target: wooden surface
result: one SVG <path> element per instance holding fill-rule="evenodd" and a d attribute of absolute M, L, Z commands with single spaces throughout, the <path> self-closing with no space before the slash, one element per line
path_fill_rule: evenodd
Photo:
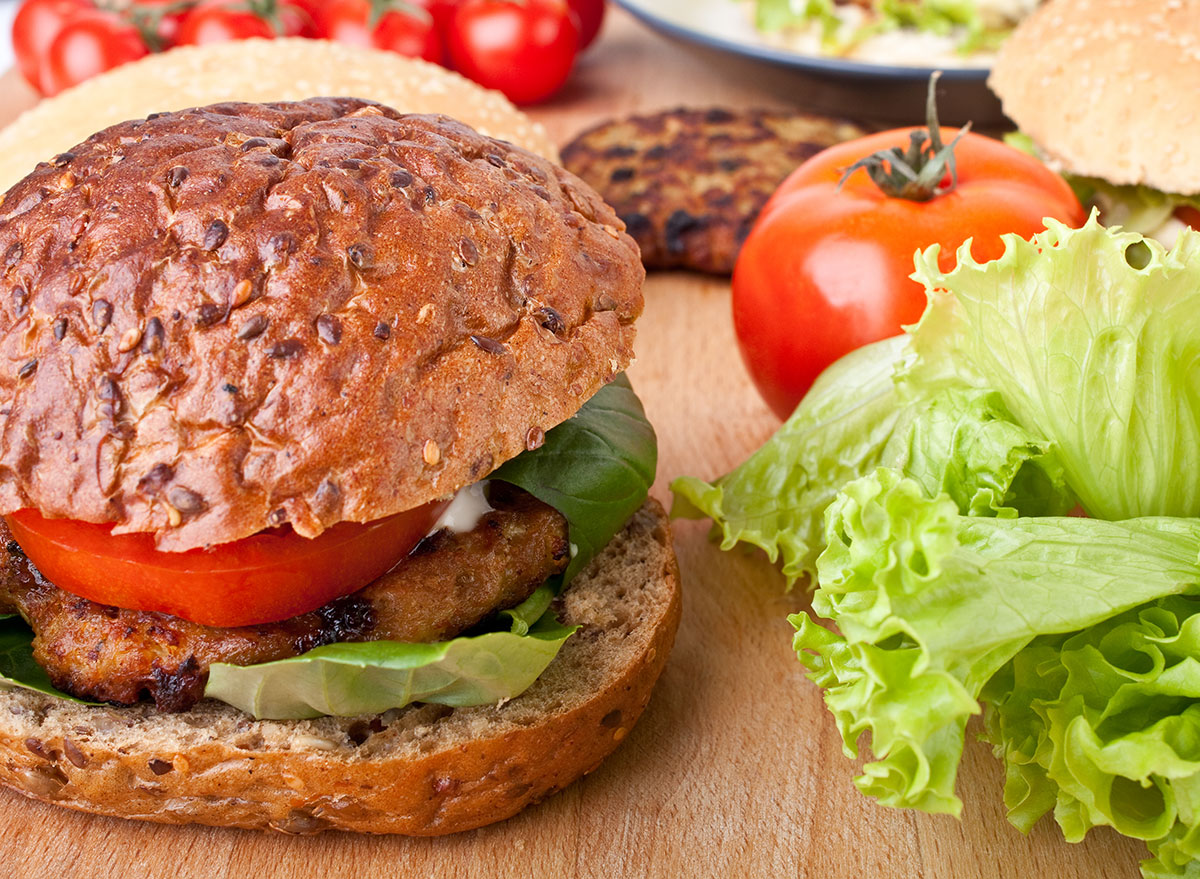
<path fill-rule="evenodd" d="M 958 788 L 966 803 L 963 820 L 882 809 L 857 793 L 834 726 L 791 651 L 787 614 L 801 606 L 801 596 L 784 596 L 782 579 L 762 557 L 720 552 L 707 541 L 705 524 L 678 523 L 676 541 L 685 588 L 684 615 L 675 650 L 646 714 L 615 755 L 591 776 L 504 824 L 448 838 L 433 840 L 339 835 L 293 838 L 237 831 L 131 823 L 76 814 L 0 791 L 0 862 L 13 877 L 159 877 L 431 877 L 811 877 L 815 879 L 978 879 L 1057 877 L 1135 877 L 1143 848 L 1110 832 L 1095 832 L 1084 845 L 1067 845 L 1048 821 L 1026 838 L 1005 822 L 1001 800 L 1002 771 L 985 746 L 969 742 Z M 730 324 L 727 283 L 683 274 L 658 274 L 649 278 L 633 379 L 659 432 L 661 447 L 657 497 L 669 500 L 668 481 L 683 472 L 711 478 L 731 468 L 771 434 L 777 423 L 755 394 L 740 364 Z M 786 77 L 743 67 L 718 68 L 641 29 L 620 13 L 613 13 L 598 46 L 587 55 L 569 90 L 552 105 L 534 111 L 560 142 L 606 115 L 682 104 L 764 105 L 785 103 L 789 89 Z M 0 112 L 26 100 L 10 79 L 0 79 Z"/>

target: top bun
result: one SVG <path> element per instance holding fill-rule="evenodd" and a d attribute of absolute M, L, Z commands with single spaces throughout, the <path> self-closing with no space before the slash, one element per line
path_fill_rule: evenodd
<path fill-rule="evenodd" d="M 370 521 L 448 494 L 532 445 L 630 362 L 643 274 L 636 246 L 612 211 L 587 185 L 543 158 L 443 117 L 407 116 L 361 99 L 327 98 L 288 104 L 223 104 L 114 125 L 38 168 L 9 191 L 0 205 L 0 342 L 6 367 L 0 368 L 0 514 L 31 506 L 50 516 L 114 523 L 116 532 L 156 532 L 158 548 L 176 551 L 231 541 L 286 522 L 310 537 L 340 521 Z"/>
<path fill-rule="evenodd" d="M 1200 192 L 1200 101 L 1200 3 L 1153 0 L 1051 0 L 1020 24 L 1000 52 L 988 83 L 1001 99 L 1005 113 L 1042 148 L 1050 161 L 1069 173 L 1102 178 L 1116 184 L 1141 184 L 1172 193 L 1189 194 Z"/>
<path fill-rule="evenodd" d="M 556 161 L 556 149 L 542 127 L 512 105 L 500 92 L 490 91 L 438 65 L 386 51 L 322 40 L 299 38 L 241 40 L 197 46 L 176 47 L 110 70 L 33 106 L 0 133 L 0 193 L 14 184 L 41 160 L 64 151 L 105 127 L 154 113 L 230 101 L 262 102 L 303 100 L 316 95 L 350 95 L 382 103 L 404 113 L 447 113 L 486 135 L 506 140 Z"/>

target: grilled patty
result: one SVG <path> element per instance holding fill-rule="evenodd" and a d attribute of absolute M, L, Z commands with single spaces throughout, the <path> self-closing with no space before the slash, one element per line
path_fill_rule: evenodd
<path fill-rule="evenodd" d="M 0 557 L 0 613 L 18 611 L 35 630 L 34 655 L 58 687 L 81 698 L 124 704 L 151 698 L 162 711 L 184 711 L 201 698 L 212 662 L 246 665 L 292 657 L 324 644 L 342 641 L 386 640 L 429 642 L 449 638 L 477 624 L 497 610 L 518 605 L 548 578 L 564 570 L 570 557 L 566 522 L 557 511 L 516 488 L 495 482 L 489 499 L 495 510 L 485 514 L 471 532 L 440 531 L 428 537 L 394 569 L 361 590 L 316 610 L 281 622 L 234 628 L 206 627 L 165 614 L 112 608 L 75 596 L 47 582 L 24 555 L 0 520 L 0 541 L 9 547 Z"/>

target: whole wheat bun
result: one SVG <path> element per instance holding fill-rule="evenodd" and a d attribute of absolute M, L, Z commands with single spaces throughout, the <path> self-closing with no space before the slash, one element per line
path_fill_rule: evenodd
<path fill-rule="evenodd" d="M 0 691 L 0 782 L 33 798 L 93 813 L 168 823 L 195 823 L 309 833 L 333 828 L 366 832 L 432 835 L 462 831 L 507 818 L 595 768 L 622 740 L 642 712 L 672 645 L 680 614 L 678 571 L 665 512 L 651 499 L 560 598 L 562 621 L 580 627 L 529 691 L 503 705 L 452 709 L 432 705 L 413 706 L 373 717 L 256 722 L 232 707 L 206 700 L 184 714 L 160 714 L 148 705 L 129 708 L 88 707 L 28 691 Z"/>
<path fill-rule="evenodd" d="M 590 187 L 546 159 L 441 116 L 408 116 L 357 98 L 316 98 L 296 103 L 219 105 L 156 115 L 107 128 L 28 174 L 0 203 L 0 413 L 0 515 L 33 506 L 48 516 L 115 524 L 115 532 L 155 532 L 159 549 L 175 551 L 228 542 L 286 523 L 308 538 L 341 521 L 370 521 L 446 496 L 541 440 L 630 362 L 644 274 L 636 246 L 615 214 Z"/>
<path fill-rule="evenodd" d="M 1104 179 L 1116 184 L 1141 184 L 1171 193 L 1190 194 L 1200 192 L 1200 49 L 1200 3 L 1153 0 L 1050 0 L 1019 25 L 999 53 L 988 83 L 1001 99 L 1004 112 L 1043 149 L 1046 158 L 1061 171 Z"/>
<path fill-rule="evenodd" d="M 111 70 L 37 104 L 0 132 L 0 193 L 15 183 L 38 163 L 71 147 L 95 132 L 126 120 L 159 112 L 230 101 L 260 102 L 301 100 L 318 95 L 351 95 L 379 102 L 405 113 L 445 113 L 492 137 L 507 140 L 555 161 L 558 153 L 543 128 L 517 109 L 499 92 L 486 90 L 459 75 L 434 64 L 384 51 L 318 40 L 295 38 L 270 40 L 257 39 L 171 49 Z"/>

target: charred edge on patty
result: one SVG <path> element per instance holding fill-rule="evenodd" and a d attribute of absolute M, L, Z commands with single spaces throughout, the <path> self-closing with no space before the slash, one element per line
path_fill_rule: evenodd
<path fill-rule="evenodd" d="M 336 600 L 315 611 L 275 623 L 233 628 L 207 627 L 164 614 L 115 608 L 77 597 L 48 582 L 22 552 L 0 521 L 0 537 L 10 551 L 0 567 L 0 612 L 19 612 L 35 630 L 34 656 L 57 687 L 80 698 L 126 705 L 150 698 L 163 711 L 184 711 L 202 699 L 210 665 L 216 662 L 246 665 L 288 658 L 328 643 L 371 640 L 430 642 L 452 637 L 480 623 L 496 611 L 519 604 L 549 577 L 562 572 L 570 559 L 567 525 L 560 513 L 524 492 L 503 484 L 494 484 L 491 499 L 494 510 L 484 515 L 471 532 L 456 533 L 444 530 L 429 536 L 392 570 L 358 592 Z"/>

